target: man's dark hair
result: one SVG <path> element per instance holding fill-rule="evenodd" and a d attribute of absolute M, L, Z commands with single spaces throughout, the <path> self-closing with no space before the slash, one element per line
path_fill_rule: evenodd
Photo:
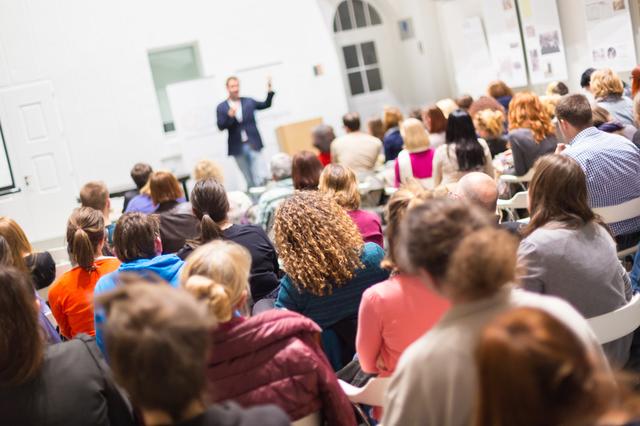
<path fill-rule="evenodd" d="M 148 259 L 156 256 L 155 245 L 155 239 L 160 235 L 158 218 L 153 215 L 148 215 L 137 213 L 127 213 L 121 216 L 117 222 L 115 227 L 113 240 L 116 253 L 119 260 L 123 262 L 128 262 L 139 259 Z"/>
<path fill-rule="evenodd" d="M 138 163 L 133 166 L 130 173 L 131 177 L 135 183 L 138 190 L 142 188 L 147 182 L 149 177 L 152 172 L 152 168 L 149 164 L 143 163 Z"/>
<path fill-rule="evenodd" d="M 591 75 L 596 71 L 594 68 L 589 68 L 582 73 L 580 83 L 582 88 L 585 88 L 590 86 L 591 79 Z"/>
<path fill-rule="evenodd" d="M 557 95 L 564 96 L 568 94 L 569 93 L 569 89 L 564 82 L 558 82 L 557 83 L 553 89 L 552 88 L 552 93 Z"/>
<path fill-rule="evenodd" d="M 581 94 L 575 94 L 573 95 L 567 95 L 560 100 L 556 108 L 556 115 L 559 120 L 563 120 L 567 122 L 577 129 L 583 129 L 592 125 L 592 111 L 591 106 L 587 97 Z"/>
<path fill-rule="evenodd" d="M 360 130 L 361 126 L 361 124 L 360 117 L 358 113 L 352 112 L 353 113 L 348 113 L 343 116 L 343 125 L 348 129 L 351 131 L 356 131 Z"/>
<path fill-rule="evenodd" d="M 226 82 L 226 86 L 228 86 L 231 81 L 236 80 L 234 81 L 239 81 L 239 79 L 235 76 L 231 76 L 227 78 Z"/>

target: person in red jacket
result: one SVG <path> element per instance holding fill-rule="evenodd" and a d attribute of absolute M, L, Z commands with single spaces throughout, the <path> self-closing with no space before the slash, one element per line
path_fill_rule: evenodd
<path fill-rule="evenodd" d="M 213 402 L 232 400 L 245 407 L 268 403 L 277 404 L 295 421 L 317 412 L 331 425 L 342 426 L 356 426 L 355 417 L 350 403 L 338 384 L 337 379 L 319 343 L 320 327 L 311 320 L 293 312 L 271 310 L 252 317 L 246 317 L 247 303 L 250 293 L 248 281 L 251 261 L 248 251 L 240 245 L 227 241 L 216 240 L 198 248 L 188 258 L 182 273 L 181 282 L 185 289 L 207 304 L 210 313 L 220 325 L 211 332 L 212 347 L 207 365 L 207 396 Z"/>

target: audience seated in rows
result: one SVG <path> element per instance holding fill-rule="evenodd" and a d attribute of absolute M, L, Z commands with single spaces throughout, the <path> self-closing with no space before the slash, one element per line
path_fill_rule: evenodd
<path fill-rule="evenodd" d="M 558 151 L 575 159 L 580 165 L 586 175 L 589 204 L 591 208 L 615 206 L 640 197 L 640 151 L 633 143 L 621 136 L 603 132 L 592 126 L 592 111 L 588 99 L 583 95 L 568 95 L 561 100 L 556 110 L 559 126 L 568 145 L 559 145 Z M 640 239 L 640 216 L 625 221 L 609 224 L 618 244 L 618 251 L 636 245 Z"/>
<path fill-rule="evenodd" d="M 593 95 L 598 106 L 607 110 L 614 118 L 617 121 L 624 125 L 634 125 L 633 101 L 624 95 L 624 88 L 623 83 L 619 76 L 611 69 L 606 68 L 597 70 L 591 75 L 589 90 Z"/>
<path fill-rule="evenodd" d="M 371 172 L 378 165 L 382 163 L 384 154 L 382 142 L 375 137 L 361 131 L 361 127 L 360 116 L 356 113 L 348 113 L 343 118 L 343 123 L 346 134 L 335 139 L 331 145 L 331 155 L 332 163 L 343 165 L 351 169 L 358 174 L 365 172 Z"/>
<path fill-rule="evenodd" d="M 515 95 L 510 105 L 509 114 L 509 130 L 508 139 L 511 149 L 513 160 L 513 169 L 504 173 L 522 176 L 526 174 L 538 158 L 544 155 L 553 153 L 557 145 L 557 140 L 555 136 L 555 128 L 546 110 L 542 105 L 537 95 L 530 92 L 522 92 Z"/>
<path fill-rule="evenodd" d="M 422 183 L 424 187 L 432 187 L 434 149 L 430 147 L 430 136 L 427 132 L 422 122 L 414 118 L 410 118 L 401 123 L 401 130 L 404 141 L 404 148 L 399 154 L 394 164 L 394 182 L 396 187 L 413 179 L 417 180 Z"/>
<path fill-rule="evenodd" d="M 208 350 L 208 335 L 213 324 L 204 307 L 188 294 L 165 285 L 132 283 L 104 296 L 97 301 L 104 309 L 108 320 L 105 325 L 105 336 L 110 364 L 118 384 L 125 390 L 135 406 L 141 411 L 142 419 L 146 425 L 202 426 L 248 425 L 283 426 L 290 424 L 288 416 L 275 406 L 256 406 L 244 409 L 233 402 L 228 402 L 207 406 L 202 396 L 206 381 L 203 372 L 206 366 Z M 115 425 L 128 423 L 110 422 Z M 83 424 L 87 424 L 85 416 Z"/>
<path fill-rule="evenodd" d="M 309 151 L 301 151 L 293 156 L 292 161 L 292 179 L 294 190 L 317 190 L 318 188 L 320 175 L 322 172 L 323 168 L 322 164 L 315 154 Z"/>
<path fill-rule="evenodd" d="M 136 186 L 136 189 L 128 191 L 124 194 L 124 200 L 122 212 L 126 212 L 128 206 L 132 199 L 140 195 L 140 192 L 147 182 L 150 176 L 153 171 L 151 166 L 146 163 L 136 163 L 131 170 L 130 175 Z"/>
<path fill-rule="evenodd" d="M 109 191 L 105 183 L 101 181 L 92 181 L 87 183 L 81 188 L 79 196 L 80 202 L 82 207 L 88 207 L 97 210 L 103 214 L 105 227 L 106 243 L 103 247 L 103 254 L 107 256 L 112 256 L 113 235 L 115 226 L 115 223 L 111 223 L 110 216 L 111 203 L 110 202 Z"/>
<path fill-rule="evenodd" d="M 482 171 L 493 177 L 494 172 L 490 150 L 485 141 L 477 138 L 475 128 L 469 114 L 461 110 L 457 110 L 448 117 L 446 136 L 446 144 L 438 148 L 435 153 L 433 163 L 433 170 L 434 186 L 455 184 L 464 174 L 474 171 Z"/>
<path fill-rule="evenodd" d="M 437 106 L 433 105 L 424 109 L 422 115 L 422 121 L 429 134 L 430 147 L 435 151 L 440 146 L 444 144 L 446 139 L 447 119 L 441 110 Z"/>
<path fill-rule="evenodd" d="M 598 362 L 607 363 L 602 351 L 585 319 L 567 303 L 559 299 L 515 289 L 517 239 L 502 230 L 496 229 L 493 218 L 479 208 L 461 201 L 443 198 L 432 200 L 409 210 L 401 227 L 400 236 L 407 270 L 417 275 L 424 284 L 450 301 L 451 307 L 436 325 L 407 349 L 401 358 L 386 395 L 383 425 L 412 425 L 420 418 L 420 424 L 449 425 L 471 424 L 477 380 L 473 357 L 476 342 L 484 326 L 500 313 L 517 306 L 538 307 L 555 316 L 576 333 L 586 346 L 593 350 Z"/>
<path fill-rule="evenodd" d="M 536 163 L 535 172 L 529 188 L 529 207 L 531 219 L 524 231 L 525 238 L 520 244 L 518 253 L 524 272 L 521 278 L 523 287 L 529 291 L 557 296 L 569 302 L 586 318 L 592 318 L 615 310 L 625 305 L 631 298 L 632 292 L 628 275 L 621 263 L 617 260 L 616 245 L 606 224 L 592 212 L 588 204 L 587 185 L 584 173 L 577 162 L 568 156 L 551 155 L 542 158 Z M 628 361 L 632 335 L 604 345 L 604 349 L 613 364 L 622 367 Z"/>
<path fill-rule="evenodd" d="M 244 247 L 250 252 L 252 260 L 250 280 L 252 301 L 256 302 L 268 295 L 277 288 L 279 267 L 277 254 L 271 242 L 263 229 L 255 225 L 242 225 L 232 224 L 227 217 L 229 206 L 226 192 L 223 186 L 212 178 L 197 182 L 191 194 L 191 205 L 195 216 L 200 222 L 200 234 L 185 244 L 177 254 L 180 259 L 187 259 L 194 249 L 210 241 L 221 239 L 233 241 Z"/>
<path fill-rule="evenodd" d="M 100 211 L 86 207 L 82 207 L 75 210 L 70 216 L 67 224 L 66 239 L 70 260 L 74 266 L 55 281 L 49 290 L 48 297 L 50 306 L 59 328 L 61 335 L 68 339 L 72 339 L 78 334 L 83 333 L 91 336 L 95 336 L 93 300 L 94 289 L 98 280 L 103 276 L 116 270 L 120 265 L 120 261 L 114 257 L 102 257 L 102 249 L 105 243 L 104 220 Z"/>
<path fill-rule="evenodd" d="M 486 109 L 478 112 L 475 116 L 474 123 L 478 136 L 486 141 L 492 157 L 493 157 L 507 150 L 507 140 L 504 136 L 505 122 L 504 112 L 497 110 Z"/>
<path fill-rule="evenodd" d="M 358 228 L 365 243 L 370 242 L 374 243 L 384 248 L 384 244 L 380 217 L 376 214 L 372 212 L 360 209 L 360 196 L 357 177 L 353 171 L 342 165 L 332 164 L 325 168 L 320 177 L 319 191 L 334 199 L 337 204 L 344 208 L 347 213 Z"/>
<path fill-rule="evenodd" d="M 249 252 L 238 244 L 225 241 L 214 241 L 198 248 L 189 258 L 182 273 L 182 284 L 185 289 L 207 305 L 209 313 L 219 325 L 211 331 L 212 348 L 207 363 L 207 379 L 208 399 L 214 402 L 233 400 L 246 407 L 262 404 L 273 403 L 285 410 L 292 420 L 297 420 L 315 412 L 321 412 L 323 417 L 332 425 L 356 425 L 349 401 L 339 387 L 336 378 L 317 339 L 321 330 L 314 322 L 296 313 L 282 310 L 271 310 L 252 317 L 247 317 L 247 301 L 250 295 L 248 282 L 251 260 Z"/>
<path fill-rule="evenodd" d="M 331 145 L 335 138 L 334 130 L 330 125 L 322 124 L 315 127 L 312 131 L 312 145 L 319 151 L 318 158 L 323 166 L 326 166 L 331 163 Z"/>
<path fill-rule="evenodd" d="M 164 171 L 159 171 L 151 174 L 149 179 L 151 195 L 154 204 L 157 205 L 155 212 L 159 217 L 161 239 L 162 241 L 163 254 L 175 253 L 182 248 L 187 240 L 195 238 L 199 233 L 199 222 L 192 212 L 191 204 L 187 202 L 181 202 L 178 200 L 184 196 L 180 184 L 172 173 Z"/>
<path fill-rule="evenodd" d="M 292 157 L 285 153 L 279 153 L 272 156 L 270 163 L 270 167 L 272 179 L 266 186 L 265 191 L 260 197 L 255 208 L 255 223 L 261 226 L 269 235 L 272 229 L 275 216 L 276 210 L 282 201 L 294 193 L 292 174 Z"/>
<path fill-rule="evenodd" d="M 404 142 L 400 130 L 400 124 L 403 120 L 403 116 L 400 110 L 394 107 L 386 107 L 383 112 L 384 135 L 383 140 L 384 153 L 385 157 L 385 162 L 392 161 L 396 159 L 399 153 L 403 148 Z"/>
<path fill-rule="evenodd" d="M 84 426 L 89 424 L 99 426 L 120 425 L 124 426 L 135 425 L 129 405 L 114 383 L 110 373 L 92 338 L 85 336 L 66 342 L 47 346 L 43 340 L 37 312 L 41 303 L 36 297 L 29 276 L 22 271 L 13 267 L 3 266 L 0 270 L 0 343 L 0 411 L 3 425 L 38 425 L 53 424 L 69 426 Z"/>
<path fill-rule="evenodd" d="M 125 213 L 117 222 L 114 234 L 114 251 L 121 263 L 117 270 L 102 276 L 97 282 L 94 291 L 95 297 L 115 289 L 119 286 L 123 275 L 139 275 L 147 277 L 158 277 L 176 288 L 179 284 L 179 275 L 184 263 L 176 254 L 168 254 L 162 255 L 162 244 L 158 220 L 156 216 L 139 213 Z M 104 344 L 100 327 L 104 320 L 104 312 L 96 305 L 94 309 L 94 321 L 96 342 L 104 353 Z"/>

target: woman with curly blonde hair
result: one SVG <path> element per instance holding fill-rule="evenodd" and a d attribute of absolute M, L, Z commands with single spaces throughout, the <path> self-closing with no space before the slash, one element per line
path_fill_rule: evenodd
<path fill-rule="evenodd" d="M 505 117 L 503 111 L 497 110 L 485 109 L 477 113 L 474 118 L 474 124 L 479 136 L 484 139 L 489 147 L 492 157 L 493 157 L 507 150 L 507 142 L 503 135 L 505 127 Z"/>
<path fill-rule="evenodd" d="M 612 69 L 606 68 L 595 71 L 591 76 L 590 91 L 594 95 L 597 105 L 607 110 L 615 119 L 624 125 L 634 125 L 633 104 L 632 100 L 624 95 L 624 87 L 621 79 Z"/>
<path fill-rule="evenodd" d="M 520 176 L 525 175 L 540 156 L 553 153 L 558 143 L 555 133 L 555 128 L 547 111 L 536 94 L 529 92 L 523 92 L 515 95 L 510 104 L 509 113 L 509 130 L 508 139 L 512 150 L 514 169 L 506 173 Z"/>
<path fill-rule="evenodd" d="M 379 266 L 384 257 L 384 250 L 375 243 L 364 243 L 357 227 L 344 210 L 334 200 L 323 194 L 315 192 L 299 192 L 284 202 L 278 210 L 274 226 L 276 247 L 285 272 L 275 306 L 298 312 L 313 320 L 325 330 L 340 321 L 357 318 L 358 309 L 363 292 L 372 285 L 387 279 L 389 274 Z"/>

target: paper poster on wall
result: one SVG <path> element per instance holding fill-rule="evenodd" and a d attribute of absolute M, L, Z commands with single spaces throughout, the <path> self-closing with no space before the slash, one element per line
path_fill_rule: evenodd
<path fill-rule="evenodd" d="M 477 96 L 485 93 L 486 87 L 489 81 L 495 80 L 497 76 L 491 63 L 491 59 L 484 31 L 480 17 L 475 17 L 466 18 L 463 25 L 462 38 L 456 50 L 457 55 L 454 58 L 454 64 L 457 86 L 460 94 L 467 93 L 473 96 Z"/>
<path fill-rule="evenodd" d="M 636 66 L 636 58 L 632 26 L 629 8 L 628 0 L 585 0 L 585 9 L 587 36 L 593 68 L 599 68 L 609 67 L 617 71 L 627 71 Z"/>
<path fill-rule="evenodd" d="M 483 16 L 491 59 L 499 79 L 505 81 L 510 87 L 522 87 L 528 84 L 517 13 L 514 0 L 483 0 Z"/>
<path fill-rule="evenodd" d="M 518 0 L 521 22 L 529 73 L 532 85 L 567 79 L 567 67 L 564 43 L 559 18 L 556 0 Z"/>

